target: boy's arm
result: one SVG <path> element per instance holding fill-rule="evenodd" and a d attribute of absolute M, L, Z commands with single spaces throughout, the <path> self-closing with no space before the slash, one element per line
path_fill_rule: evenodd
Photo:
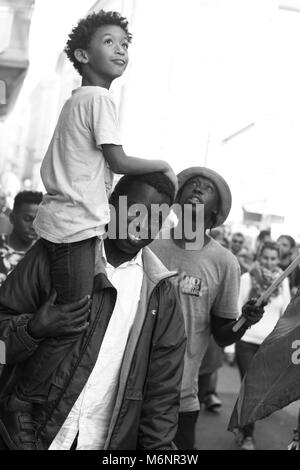
<path fill-rule="evenodd" d="M 171 180 L 177 191 L 177 178 L 171 167 L 166 161 L 160 160 L 144 159 L 136 157 L 127 156 L 124 151 L 122 145 L 106 144 L 102 144 L 102 148 L 104 157 L 112 171 L 117 174 L 139 175 L 154 172 L 160 172 L 165 173 L 167 177 Z"/>

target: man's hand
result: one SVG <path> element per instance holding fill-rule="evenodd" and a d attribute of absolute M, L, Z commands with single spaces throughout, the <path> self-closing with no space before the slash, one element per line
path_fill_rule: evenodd
<path fill-rule="evenodd" d="M 263 316 L 264 312 L 264 308 L 267 304 L 267 302 L 265 302 L 260 306 L 255 306 L 257 299 L 250 299 L 242 308 L 242 315 L 246 320 L 244 326 L 249 327 L 255 324 L 260 321 Z"/>
<path fill-rule="evenodd" d="M 87 296 L 75 302 L 63 305 L 54 305 L 56 294 L 54 290 L 48 299 L 40 308 L 37 313 L 28 323 L 28 331 L 34 338 L 39 339 L 46 337 L 52 337 L 80 335 L 89 325 L 88 320 L 91 304 L 90 296 Z"/>

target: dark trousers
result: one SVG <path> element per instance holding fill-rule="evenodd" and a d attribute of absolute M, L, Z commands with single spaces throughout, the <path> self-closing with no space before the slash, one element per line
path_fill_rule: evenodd
<path fill-rule="evenodd" d="M 63 304 L 73 302 L 80 299 L 85 296 L 92 293 L 94 275 L 95 253 L 95 237 L 89 239 L 73 243 L 68 243 L 58 244 L 50 242 L 44 239 L 42 241 L 48 252 L 50 257 L 51 275 L 52 284 L 57 293 L 56 304 Z"/>
<path fill-rule="evenodd" d="M 253 357 L 256 353 L 259 348 L 259 344 L 249 343 L 242 340 L 236 342 L 235 350 L 236 352 L 236 361 L 240 374 L 242 380 L 248 368 Z M 254 432 L 254 423 L 249 423 L 242 429 L 245 437 L 252 437 Z"/>
<path fill-rule="evenodd" d="M 3 440 L 1 436 L 0 437 L 0 451 L 9 450 L 10 450 L 7 446 Z"/>
<path fill-rule="evenodd" d="M 177 432 L 174 441 L 175 444 L 179 450 L 194 450 L 195 442 L 195 438 L 196 424 L 199 412 L 195 411 L 193 412 L 185 412 L 179 413 L 178 426 Z"/>
<path fill-rule="evenodd" d="M 63 304 L 76 301 L 88 294 L 92 294 L 93 287 L 95 256 L 95 243 L 96 237 L 79 242 L 67 244 L 55 244 L 42 239 L 43 243 L 47 249 L 50 257 L 52 283 L 57 293 L 56 304 Z M 43 404 L 47 399 L 51 383 L 51 379 L 59 365 L 64 359 L 69 350 L 72 349 L 74 341 L 77 341 L 78 336 L 67 336 L 69 337 L 49 338 L 45 339 L 39 346 L 35 353 L 24 363 L 23 373 L 18 382 L 16 391 L 19 398 L 34 403 Z"/>
<path fill-rule="evenodd" d="M 200 403 L 203 403 L 208 395 L 215 394 L 217 395 L 216 388 L 217 384 L 218 372 L 217 369 L 215 372 L 201 375 L 198 376 L 198 398 Z"/>

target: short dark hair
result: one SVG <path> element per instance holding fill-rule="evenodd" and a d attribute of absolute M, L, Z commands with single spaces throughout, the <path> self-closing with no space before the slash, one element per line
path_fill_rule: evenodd
<path fill-rule="evenodd" d="M 296 247 L 296 242 L 294 238 L 292 236 L 283 234 L 284 235 L 279 235 L 281 236 L 277 239 L 279 240 L 283 238 L 287 239 L 289 241 L 291 249 Z"/>
<path fill-rule="evenodd" d="M 265 242 L 262 246 L 260 250 L 259 256 L 261 256 L 264 250 L 268 249 L 273 250 L 277 252 L 278 256 L 280 256 L 279 246 L 276 242 L 270 241 L 269 242 Z"/>
<path fill-rule="evenodd" d="M 145 183 L 154 188 L 160 193 L 165 195 L 169 200 L 170 205 L 173 204 L 175 196 L 175 188 L 172 182 L 164 173 L 160 172 L 152 172 L 152 173 L 137 175 L 126 175 L 121 178 L 116 185 L 113 192 L 111 196 L 111 202 L 113 202 L 115 197 L 125 194 L 133 183 Z"/>
<path fill-rule="evenodd" d="M 237 236 L 243 238 L 244 241 L 245 239 L 245 237 L 243 233 L 241 232 L 236 232 L 232 234 L 232 240 L 233 238 L 233 237 Z"/>
<path fill-rule="evenodd" d="M 15 196 L 13 208 L 13 212 L 15 212 L 20 208 L 22 204 L 35 204 L 39 205 L 42 202 L 43 194 L 42 192 L 34 191 L 29 191 L 25 190 L 20 192 Z"/>
<path fill-rule="evenodd" d="M 257 240 L 261 241 L 262 240 L 267 236 L 271 236 L 271 232 L 270 229 L 264 229 L 266 230 L 261 230 L 258 235 L 257 238 Z"/>
<path fill-rule="evenodd" d="M 89 47 L 92 37 L 99 27 L 106 25 L 115 25 L 119 26 L 123 29 L 127 36 L 128 41 L 131 42 L 132 36 L 128 29 L 128 22 L 126 18 L 120 15 L 120 13 L 115 11 L 107 11 L 101 10 L 97 13 L 94 12 L 86 17 L 80 20 L 76 26 L 74 27 L 69 35 L 64 51 L 71 62 L 77 71 L 82 75 L 82 64 L 75 59 L 74 51 L 79 48 L 86 49 Z"/>

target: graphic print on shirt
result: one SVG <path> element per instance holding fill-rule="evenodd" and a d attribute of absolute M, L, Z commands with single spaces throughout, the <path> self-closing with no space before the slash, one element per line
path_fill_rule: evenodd
<path fill-rule="evenodd" d="M 185 274 L 181 277 L 180 284 L 180 290 L 182 294 L 190 295 L 195 296 L 200 296 L 202 280 L 199 278 L 193 276 L 189 276 Z"/>

